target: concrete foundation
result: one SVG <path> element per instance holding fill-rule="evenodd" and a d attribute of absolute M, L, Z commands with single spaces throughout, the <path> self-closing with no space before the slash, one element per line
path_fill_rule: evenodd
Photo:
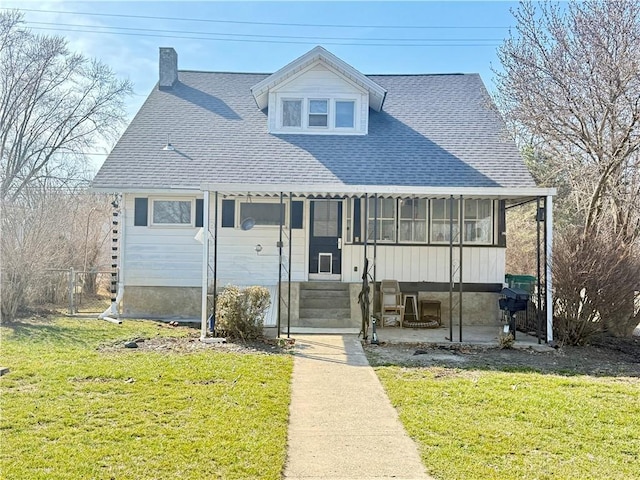
<path fill-rule="evenodd" d="M 123 316 L 133 318 L 182 319 L 200 319 L 201 313 L 201 287 L 156 287 L 127 286 L 124 290 L 123 305 Z"/>

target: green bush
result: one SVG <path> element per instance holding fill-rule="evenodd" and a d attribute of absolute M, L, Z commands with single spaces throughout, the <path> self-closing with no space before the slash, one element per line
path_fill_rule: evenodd
<path fill-rule="evenodd" d="M 217 296 L 217 309 L 216 330 L 225 332 L 228 337 L 248 340 L 262 337 L 264 319 L 266 312 L 270 305 L 270 295 L 267 288 L 259 286 L 253 286 L 242 289 L 236 286 L 229 285 Z"/>

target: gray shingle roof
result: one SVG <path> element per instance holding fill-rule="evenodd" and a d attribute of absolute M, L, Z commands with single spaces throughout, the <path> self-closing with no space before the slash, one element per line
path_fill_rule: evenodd
<path fill-rule="evenodd" d="M 263 74 L 221 73 L 179 71 L 179 83 L 169 90 L 153 90 L 95 177 L 94 187 L 103 189 L 198 188 L 203 183 L 228 183 L 384 185 L 435 187 L 534 187 L 535 183 L 525 166 L 513 141 L 506 138 L 501 119 L 490 106 L 490 98 L 479 76 L 475 74 L 455 75 L 369 75 L 370 79 L 388 90 L 382 112 L 370 111 L 368 136 L 357 136 L 282 134 L 267 134 L 267 113 L 258 109 L 250 91 L 251 87 L 268 76 Z M 176 151 L 161 151 L 169 133 Z"/>

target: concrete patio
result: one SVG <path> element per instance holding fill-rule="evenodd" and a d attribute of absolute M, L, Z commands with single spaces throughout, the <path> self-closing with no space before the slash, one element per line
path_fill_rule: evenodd
<path fill-rule="evenodd" d="M 492 347 L 498 345 L 499 334 L 503 331 L 503 324 L 496 324 L 492 326 L 462 325 L 462 341 L 460 341 L 459 326 L 454 324 L 452 341 L 450 337 L 450 330 L 448 326 L 442 326 L 438 328 L 412 328 L 390 327 L 377 327 L 376 331 L 379 342 L 395 344 L 405 343 L 410 344 L 427 343 L 425 344 L 448 345 L 463 344 Z M 543 340 L 539 343 L 537 337 L 517 331 L 513 347 L 523 349 L 530 348 L 538 350 L 551 350 L 550 346 Z M 301 328 L 291 328 L 291 335 L 308 334 L 359 334 L 359 329 L 333 329 Z M 370 326 L 368 342 L 372 337 L 372 330 Z M 286 330 L 280 334 L 286 337 Z"/>

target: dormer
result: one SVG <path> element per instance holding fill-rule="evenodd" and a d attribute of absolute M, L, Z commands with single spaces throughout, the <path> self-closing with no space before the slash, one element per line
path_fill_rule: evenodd
<path fill-rule="evenodd" d="M 290 63 L 251 88 L 252 93 L 258 106 L 262 110 L 268 108 L 268 132 L 280 134 L 347 135 L 366 135 L 368 131 L 368 120 L 369 108 L 380 112 L 386 94 L 386 90 L 349 65 L 318 45 L 309 52 Z"/>

